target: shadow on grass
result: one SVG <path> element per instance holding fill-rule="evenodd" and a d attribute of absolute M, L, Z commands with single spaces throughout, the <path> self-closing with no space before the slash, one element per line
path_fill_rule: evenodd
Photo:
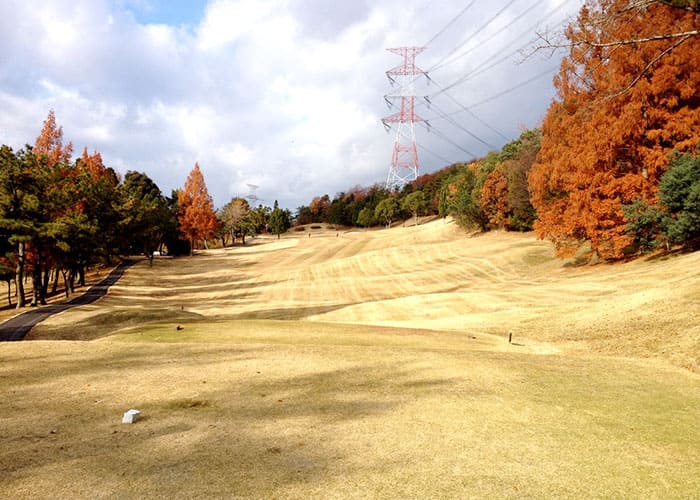
<path fill-rule="evenodd" d="M 74 307 L 93 303 L 104 296 L 107 292 L 109 288 L 113 285 L 122 277 L 126 270 L 137 262 L 133 260 L 129 260 L 120 264 L 108 274 L 105 278 L 95 285 L 91 287 L 83 294 L 74 298 L 66 303 L 38 308 L 25 312 L 6 321 L 0 325 L 0 341 L 18 341 L 23 339 L 35 325 L 52 315 L 69 309 Z"/>
<path fill-rule="evenodd" d="M 220 319 L 239 320 L 297 320 L 320 314 L 331 312 L 343 309 L 350 306 L 355 305 L 355 303 L 345 303 L 325 306 L 319 305 L 320 306 L 297 307 L 297 306 L 285 308 L 261 309 L 257 311 L 250 311 L 243 313 L 231 315 L 225 315 Z"/>
<path fill-rule="evenodd" d="M 70 467 L 76 479 L 62 485 L 64 495 L 77 495 L 91 484 L 107 485 L 113 496 L 153 495 L 176 496 L 195 491 L 206 496 L 254 495 L 269 498 L 278 495 L 289 486 L 324 480 L 349 471 L 350 464 L 336 465 L 351 456 L 333 437 L 336 424 L 390 413 L 453 382 L 394 365 L 369 363 L 342 369 L 287 376 L 258 364 L 259 371 L 214 384 L 204 384 L 209 364 L 222 362 L 222 352 L 188 345 L 186 357 L 160 348 L 152 349 L 85 352 L 77 359 L 68 351 L 39 365 L 7 367 L 3 375 L 20 382 L 13 388 L 26 398 L 12 404 L 3 418 L 13 422 L 14 433 L 0 437 L 0 476 L 7 487 L 47 483 L 26 483 L 32 475 L 56 468 Z M 164 389 L 137 396 L 127 405 L 121 395 L 101 392 L 99 381 L 125 377 L 125 388 L 133 378 L 128 378 L 129 370 L 137 370 L 145 382 Z M 262 349 L 225 347 L 223 353 L 233 367 L 256 358 Z M 187 398 L 171 392 L 170 376 L 197 388 L 197 397 Z M 40 395 L 42 383 L 58 378 L 67 390 L 47 400 Z M 141 410 L 144 418 L 133 425 L 120 425 L 121 413 L 130 405 Z M 0 391 L 3 398 L 10 398 L 7 384 Z M 199 370 L 199 378 L 191 379 L 192 368 Z M 34 490 L 35 496 L 50 492 Z M 29 411 L 36 415 L 30 419 L 25 418 Z M 67 400 L 55 405 L 55 398 Z"/>

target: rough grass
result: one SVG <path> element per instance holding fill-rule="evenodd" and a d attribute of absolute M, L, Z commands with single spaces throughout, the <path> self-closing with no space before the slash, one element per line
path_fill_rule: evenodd
<path fill-rule="evenodd" d="M 699 382 L 696 376 L 684 371 L 629 360 L 533 354 L 513 345 L 498 352 L 428 335 L 374 334 L 369 345 L 362 345 L 360 332 L 319 331 L 292 344 L 288 332 L 276 337 L 273 329 L 253 340 L 231 328 L 218 344 L 208 334 L 175 344 L 160 328 L 143 332 L 141 342 L 133 342 L 134 331 L 98 342 L 38 342 L 3 346 L 0 396 L 3 400 L 0 478 L 7 497 L 185 497 L 324 498 L 600 497 L 689 498 L 700 488 Z M 121 414 L 129 408 L 140 409 L 144 418 L 133 425 L 120 424 Z"/>
<path fill-rule="evenodd" d="M 553 259 L 549 246 L 526 235 L 493 234 L 467 240 L 441 220 L 421 226 L 378 231 L 291 237 L 191 258 L 136 266 L 98 303 L 54 316 L 34 330 L 33 339 L 98 339 L 92 342 L 44 341 L 0 344 L 0 487 L 7 498 L 89 497 L 410 498 L 562 498 L 693 498 L 700 489 L 700 378 L 691 371 L 697 367 L 700 253 L 612 266 L 573 268 Z M 140 409 L 144 418 L 133 425 L 121 425 L 121 414 L 130 408 Z"/>

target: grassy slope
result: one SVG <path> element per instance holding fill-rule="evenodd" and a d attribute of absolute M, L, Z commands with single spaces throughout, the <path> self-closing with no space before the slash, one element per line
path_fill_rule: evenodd
<path fill-rule="evenodd" d="M 661 261 L 571 269 L 552 259 L 547 245 L 522 235 L 494 234 L 466 241 L 441 221 L 425 227 L 285 240 L 178 262 L 158 261 L 155 270 L 143 265 L 130 270 L 124 282 L 97 305 L 56 316 L 35 333 L 36 338 L 103 338 L 96 342 L 38 342 L 0 345 L 0 429 L 0 485 L 12 497 L 248 496 L 253 497 L 610 497 L 691 498 L 700 488 L 700 378 L 689 371 L 668 364 L 697 367 L 698 255 L 692 254 Z M 121 413 L 132 406 L 143 410 L 144 420 L 130 427 L 119 424 Z M 514 330 L 518 345 L 508 345 L 503 336 Z M 637 358 L 600 356 L 598 350 Z"/>
<path fill-rule="evenodd" d="M 467 240 L 454 225 L 438 221 L 427 225 L 372 232 L 314 234 L 314 238 L 294 237 L 188 260 L 157 260 L 155 267 L 138 266 L 98 304 L 53 317 L 34 330 L 33 339 L 82 339 L 105 335 L 122 328 L 150 321 L 184 322 L 210 318 L 298 320 L 431 329 L 494 334 L 505 338 L 511 332 L 522 341 L 556 343 L 558 347 L 625 356 L 662 358 L 696 372 L 700 367 L 700 252 L 660 260 L 642 260 L 624 264 L 571 268 L 553 257 L 550 244 L 533 239 L 531 235 L 493 233 Z"/>

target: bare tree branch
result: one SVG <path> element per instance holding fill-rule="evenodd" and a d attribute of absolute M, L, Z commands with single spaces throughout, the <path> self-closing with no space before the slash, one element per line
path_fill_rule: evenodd
<path fill-rule="evenodd" d="M 620 91 L 607 97 L 607 99 L 612 99 L 620 96 L 630 91 L 651 68 L 654 65 L 661 59 L 690 38 L 692 37 L 689 35 L 683 38 L 682 38 L 654 57 L 642 70 L 632 81 L 629 85 Z"/>
<path fill-rule="evenodd" d="M 586 45 L 602 48 L 626 45 L 631 45 L 664 40 L 680 38 L 684 41 L 691 37 L 700 35 L 700 30 L 692 30 L 690 31 L 660 35 L 643 38 L 622 40 L 605 43 L 599 43 L 587 40 L 583 40 L 574 44 L 570 44 L 567 46 Z"/>

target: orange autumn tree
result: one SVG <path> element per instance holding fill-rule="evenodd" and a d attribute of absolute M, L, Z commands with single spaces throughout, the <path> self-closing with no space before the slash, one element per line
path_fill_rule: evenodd
<path fill-rule="evenodd" d="M 482 188 L 480 201 L 481 207 L 490 224 L 495 227 L 501 228 L 506 226 L 509 218 L 508 195 L 508 180 L 501 168 L 497 168 L 487 175 Z"/>
<path fill-rule="evenodd" d="M 178 200 L 179 210 L 178 219 L 180 231 L 186 236 L 190 243 L 191 252 L 199 242 L 203 241 L 206 247 L 206 240 L 212 237 L 217 230 L 219 223 L 213 205 L 212 199 L 208 192 L 205 182 L 198 163 L 194 167 L 190 173 L 183 188 L 178 191 Z"/>
<path fill-rule="evenodd" d="M 626 231 L 623 205 L 639 200 L 651 203 L 656 201 L 660 178 L 666 171 L 671 151 L 691 152 L 700 140 L 700 67 L 697 63 L 700 52 L 700 37 L 685 37 L 619 45 L 618 41 L 648 38 L 659 34 L 693 31 L 700 27 L 700 18 L 694 13 L 656 2 L 639 3 L 639 7 L 629 8 L 628 0 L 590 0 L 581 10 L 577 19 L 565 32 L 572 46 L 554 81 L 559 97 L 551 104 L 543 123 L 543 137 L 538 160 L 529 175 L 531 201 L 538 214 L 535 229 L 539 237 L 554 240 L 560 255 L 575 248 L 583 241 L 589 240 L 594 251 L 603 258 L 621 258 L 633 240 Z"/>
<path fill-rule="evenodd" d="M 109 178 L 110 176 L 109 172 L 106 166 L 105 166 L 100 152 L 94 151 L 92 155 L 88 154 L 88 148 L 85 147 L 79 163 L 82 169 L 88 172 L 92 180 L 96 182 L 104 178 Z"/>
<path fill-rule="evenodd" d="M 57 127 L 54 111 L 50 110 L 46 119 L 43 123 L 43 126 L 40 134 L 36 139 L 33 151 L 37 157 L 47 156 L 47 164 L 50 168 L 59 163 L 69 163 L 72 155 L 72 144 L 70 141 L 67 145 L 63 146 L 63 132 L 62 127 Z"/>

